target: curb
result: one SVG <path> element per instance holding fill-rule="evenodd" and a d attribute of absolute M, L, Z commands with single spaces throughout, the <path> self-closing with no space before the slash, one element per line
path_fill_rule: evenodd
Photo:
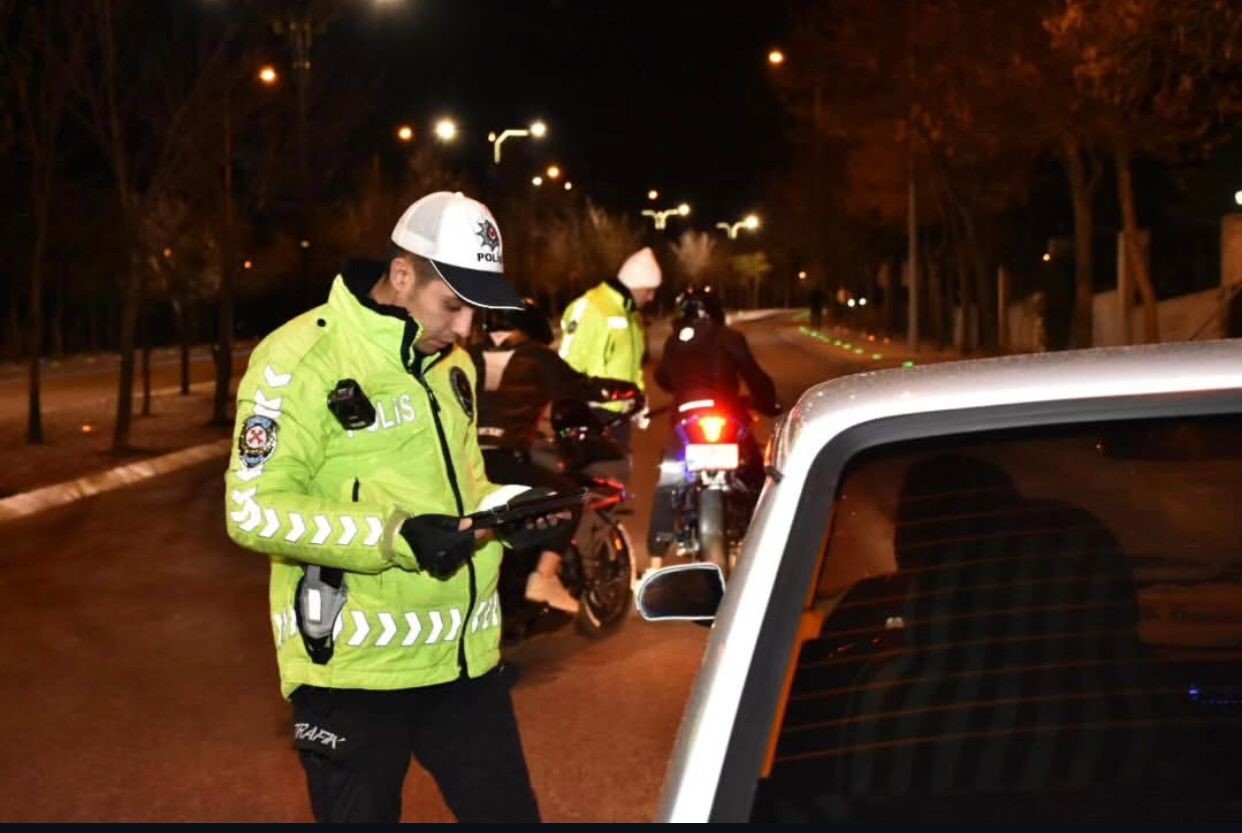
<path fill-rule="evenodd" d="M 108 470 L 11 496 L 0 501 L 0 524 L 22 518 L 104 492 L 110 491 L 145 480 L 216 457 L 229 451 L 233 441 L 228 438 L 183 449 L 157 457 L 121 466 Z"/>

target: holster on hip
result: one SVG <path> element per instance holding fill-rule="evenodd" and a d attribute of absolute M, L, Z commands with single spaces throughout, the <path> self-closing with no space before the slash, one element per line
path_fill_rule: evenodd
<path fill-rule="evenodd" d="M 295 611 L 298 628 L 308 654 L 314 663 L 322 665 L 330 660 L 334 651 L 334 640 L 333 633 L 337 619 L 346 604 L 348 594 L 344 581 L 344 573 L 341 569 L 309 565 L 297 586 Z"/>

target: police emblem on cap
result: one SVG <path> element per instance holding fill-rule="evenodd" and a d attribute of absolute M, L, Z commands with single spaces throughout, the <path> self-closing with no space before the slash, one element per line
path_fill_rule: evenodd
<path fill-rule="evenodd" d="M 480 245 L 486 246 L 493 251 L 500 245 L 500 241 L 499 234 L 495 226 L 487 219 L 480 220 L 479 226 L 475 233 L 480 237 Z"/>
<path fill-rule="evenodd" d="M 456 396 L 461 406 L 469 419 L 473 420 L 475 415 L 474 396 L 472 386 L 465 372 L 459 367 L 454 367 L 450 373 L 450 379 Z"/>
<path fill-rule="evenodd" d="M 238 448 L 242 464 L 248 468 L 253 468 L 262 464 L 272 456 L 277 445 L 278 425 L 273 419 L 259 415 L 252 415 L 246 419 L 242 426 L 238 440 Z"/>

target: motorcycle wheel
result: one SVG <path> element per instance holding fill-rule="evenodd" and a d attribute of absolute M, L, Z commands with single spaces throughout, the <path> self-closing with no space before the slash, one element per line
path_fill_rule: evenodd
<path fill-rule="evenodd" d="M 585 587 L 579 599 L 579 611 L 575 620 L 576 629 L 585 636 L 596 638 L 615 630 L 626 617 L 631 606 L 633 570 L 632 550 L 628 536 L 620 524 L 599 525 L 585 542 L 582 552 Z"/>
<path fill-rule="evenodd" d="M 701 560 L 718 565 L 727 579 L 730 573 L 729 547 L 726 537 L 724 495 L 720 490 L 708 489 L 701 492 L 699 499 L 698 530 Z"/>

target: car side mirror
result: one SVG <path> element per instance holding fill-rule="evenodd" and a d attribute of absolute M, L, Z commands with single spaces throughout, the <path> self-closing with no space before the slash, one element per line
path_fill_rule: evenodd
<path fill-rule="evenodd" d="M 723 573 L 717 565 L 708 563 L 693 563 L 671 566 L 655 571 L 646 577 L 639 586 L 636 595 L 636 606 L 641 616 L 648 621 L 673 621 L 678 620 L 702 622 L 710 622 L 714 619 L 724 594 L 725 582 Z"/>

